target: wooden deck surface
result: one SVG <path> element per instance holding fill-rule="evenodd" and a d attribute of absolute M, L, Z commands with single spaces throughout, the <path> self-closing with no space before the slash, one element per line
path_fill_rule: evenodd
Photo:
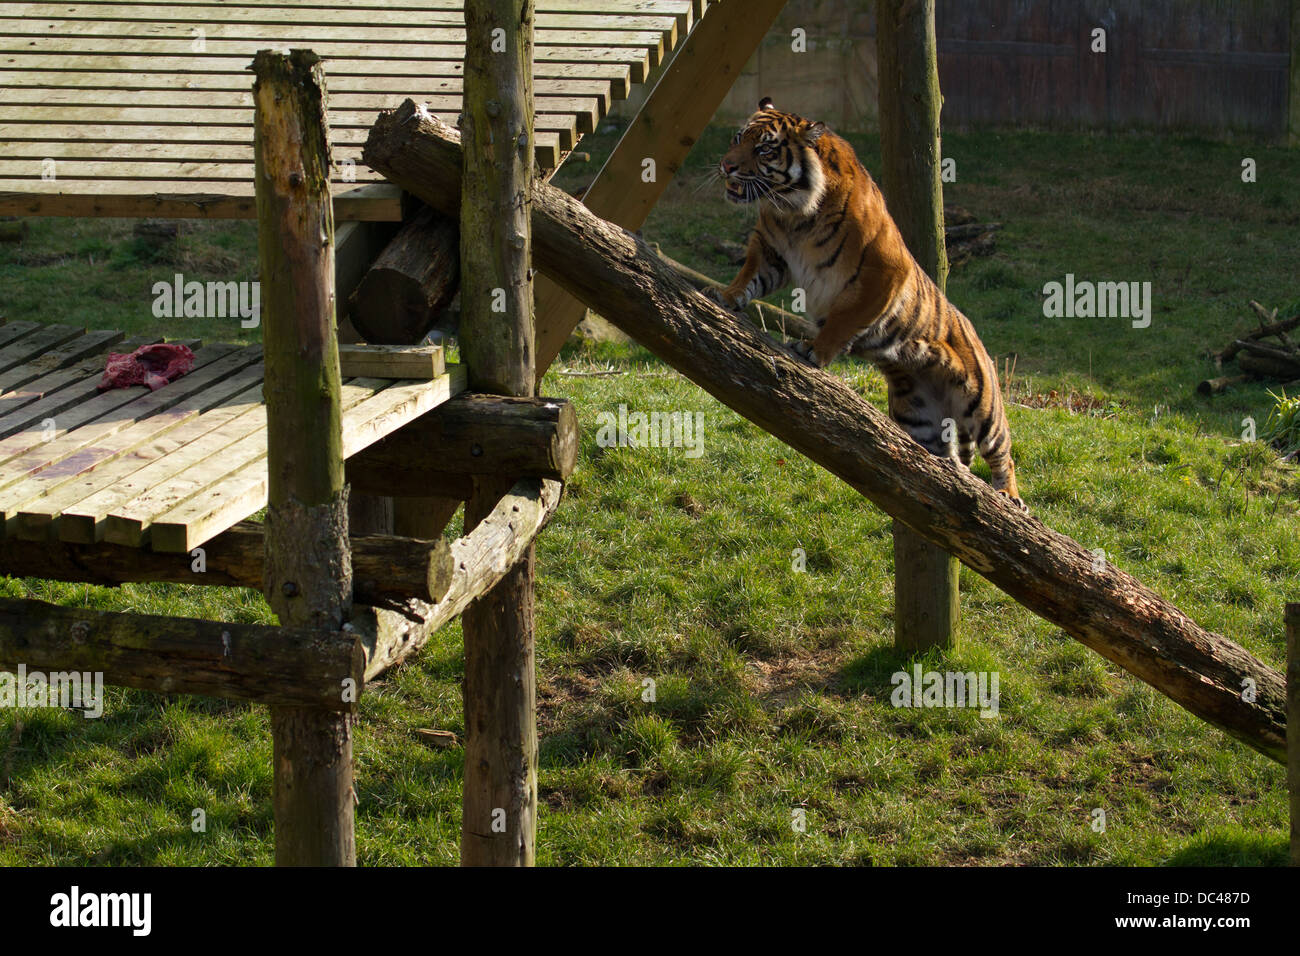
<path fill-rule="evenodd" d="M 325 0 L 207 0 L 41 3 L 0 1 L 0 215 L 155 216 L 174 218 L 254 218 L 251 75 L 246 68 L 258 48 L 308 47 L 323 56 L 329 93 L 336 219 L 400 220 L 399 193 L 360 161 L 361 147 L 377 113 L 412 97 L 454 126 L 460 110 L 464 48 L 463 10 L 460 0 L 360 0 L 338 5 Z M 705 0 L 537 0 L 535 66 L 536 144 L 539 166 L 552 170 L 588 131 L 685 37 L 705 8 Z"/>
<path fill-rule="evenodd" d="M 0 528 L 5 536 L 35 541 L 109 542 L 167 552 L 187 552 L 263 508 L 267 504 L 266 419 L 262 395 L 262 347 L 188 343 L 196 349 L 194 370 L 152 393 L 145 385 L 98 392 L 108 350 L 126 352 L 144 343 L 118 333 L 14 321 L 0 326 Z M 440 350 L 425 348 L 417 354 L 424 378 L 412 380 L 348 376 L 346 364 L 342 388 L 344 456 L 348 458 L 465 389 L 463 367 L 444 364 Z"/>

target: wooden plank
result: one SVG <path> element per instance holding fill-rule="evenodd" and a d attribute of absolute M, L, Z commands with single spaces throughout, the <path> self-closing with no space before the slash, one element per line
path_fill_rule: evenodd
<path fill-rule="evenodd" d="M 249 88 L 247 75 L 238 72 L 193 74 L 114 71 L 100 72 L 39 70 L 8 70 L 0 66 L 0 90 L 28 90 L 38 87 L 62 91 L 123 90 L 148 91 L 211 91 L 246 93 Z M 459 95 L 463 93 L 463 79 L 457 73 L 444 76 L 423 75 L 419 77 L 372 75 L 331 78 L 331 104 L 341 95 L 388 94 L 421 98 L 440 95 Z M 596 97 L 602 110 L 607 109 L 614 100 L 611 79 L 576 77 L 536 79 L 535 90 L 542 97 Z M 567 69 L 573 65 L 563 64 L 560 68 Z"/>
<path fill-rule="evenodd" d="M 157 88 L 149 85 L 161 81 L 186 87 L 212 78 L 238 91 L 248 87 L 248 78 L 237 59 L 191 55 L 141 55 L 124 51 L 54 52 L 13 52 L 0 54 L 0 80 L 11 71 L 34 71 L 52 77 L 51 82 L 71 82 L 78 76 L 94 82 L 145 84 L 139 88 Z M 404 86 L 415 86 L 414 93 L 439 90 L 439 80 L 462 78 L 463 62 L 453 59 L 360 59 L 345 55 L 325 58 L 332 84 L 343 83 L 342 89 L 401 92 Z M 610 82 L 614 98 L 626 98 L 631 82 L 631 66 L 612 62 L 542 61 L 534 62 L 534 81 L 584 79 Z M 373 81 L 377 86 L 353 85 Z M 434 84 L 426 88 L 416 84 Z"/>
<path fill-rule="evenodd" d="M 101 21 L 158 24 L 181 24 L 188 31 L 190 24 L 282 25 L 295 30 L 321 26 L 359 28 L 411 28 L 422 31 L 434 27 L 463 27 L 464 17 L 460 10 L 414 11 L 399 8 L 359 10 L 355 7 L 316 9 L 260 6 L 155 7 L 142 14 L 142 7 L 124 4 L 67 4 L 6 4 L 0 8 L 0 16 L 30 18 L 37 22 L 79 21 L 83 23 Z M 589 30 L 654 31 L 664 34 L 665 42 L 674 43 L 679 23 L 675 17 L 624 13 L 582 13 L 538 12 L 535 23 L 538 30 Z M 357 39 L 367 38 L 358 32 Z"/>
<path fill-rule="evenodd" d="M 351 456 L 465 390 L 467 386 L 466 369 L 460 364 L 448 364 L 444 375 L 430 382 L 398 383 L 349 410 L 343 420 L 343 446 L 345 459 Z"/>
<path fill-rule="evenodd" d="M 206 490 L 212 491 L 209 497 L 225 498 L 227 478 L 247 466 L 261 462 L 264 472 L 268 438 L 265 428 L 237 435 L 238 429 L 228 425 L 218 429 L 212 438 L 190 452 L 180 452 L 178 462 L 182 467 L 173 471 L 166 481 L 160 478 L 136 489 L 137 493 L 108 508 L 96 510 L 96 523 L 102 526 L 102 538 L 112 543 L 135 547 L 141 547 L 148 536 L 150 524 L 155 516 L 173 510 Z M 345 412 L 389 385 L 385 379 L 355 379 L 342 386 L 342 402 Z M 264 501 L 233 521 L 242 520 L 265 505 Z"/>
<path fill-rule="evenodd" d="M 316 46 L 332 43 L 347 43 L 355 48 L 373 44 L 399 44 L 413 51 L 428 46 L 464 46 L 466 33 L 462 26 L 428 26 L 415 33 L 406 25 L 398 28 L 304 24 L 283 25 L 213 22 L 203 26 L 201 41 L 205 50 L 213 44 L 241 44 L 252 50 L 277 46 Z M 9 49 L 16 45 L 28 46 L 34 38 L 42 49 L 53 41 L 68 39 L 85 45 L 91 37 L 124 41 L 112 45 L 140 49 L 139 42 L 181 41 L 189 51 L 200 41 L 199 30 L 185 23 L 134 21 L 71 21 L 0 17 L 0 46 Z M 611 49 L 628 48 L 648 54 L 651 67 L 658 66 L 664 51 L 664 32 L 655 29 L 639 30 L 611 26 L 586 29 L 568 27 L 536 30 L 538 48 L 588 46 Z"/>
<path fill-rule="evenodd" d="M 64 368 L 93 355 L 98 355 L 124 339 L 125 335 L 122 331 L 110 330 L 93 330 L 69 342 L 48 350 L 16 367 L 12 367 L 0 375 L 0 401 L 8 397 L 7 393 L 42 377 L 47 373 Z"/>
<path fill-rule="evenodd" d="M 122 181 L 104 180 L 57 182 L 29 180 L 0 180 L 0 215 L 51 216 L 85 216 L 238 219 L 256 218 L 252 182 Z M 401 191 L 386 183 L 368 183 L 360 185 L 334 183 L 336 220 L 401 221 Z"/>
<path fill-rule="evenodd" d="M 364 376 L 380 378 L 432 380 L 444 374 L 446 370 L 443 346 L 402 346 L 349 344 L 339 346 L 340 371 L 345 377 Z"/>
<path fill-rule="evenodd" d="M 0 345 L 6 345 L 34 332 L 44 327 L 41 323 L 23 320 L 19 321 L 5 322 L 0 328 Z"/>
<path fill-rule="evenodd" d="M 227 354 L 200 368 L 196 357 L 196 370 L 152 393 L 144 385 L 107 391 L 76 405 L 54 418 L 52 427 L 47 431 L 38 427 L 18 432 L 0 441 L 0 487 L 4 487 L 37 470 L 47 467 L 92 442 L 105 438 L 150 416 L 164 411 L 260 360 L 260 347 L 250 347 Z"/>
<path fill-rule="evenodd" d="M 398 60 L 455 60 L 463 58 L 463 47 L 455 45 L 425 45 L 314 41 L 311 47 L 329 62 L 338 57 L 375 61 Z M 538 46 L 535 60 L 556 63 L 595 63 L 624 65 L 630 69 L 632 83 L 644 82 L 650 67 L 651 51 L 634 43 L 628 46 L 602 45 L 575 46 L 571 45 Z M 128 48 L 116 49 L 117 55 L 134 55 L 142 57 L 187 55 L 192 52 L 192 37 L 170 39 L 132 39 Z M 219 58 L 227 61 L 225 69 L 252 56 L 266 41 L 255 40 L 207 40 L 205 55 L 215 60 Z M 99 52 L 95 40 L 79 37 L 42 37 L 39 42 L 41 52 L 84 55 Z M 34 42 L 30 37 L 0 35 L 0 60 L 8 59 L 7 54 L 30 53 Z M 373 72 L 385 71 L 386 63 L 374 63 Z"/>
<path fill-rule="evenodd" d="M 107 357 L 96 356 L 75 365 L 42 375 L 14 388 L 0 396 L 0 419 L 32 403 L 77 383 L 87 386 L 81 392 L 82 397 L 93 397 L 97 392 L 95 387 L 102 376 Z M 129 352 L 143 345 L 162 341 L 161 337 L 134 337 L 121 343 L 121 352 Z M 10 374 L 21 376 L 26 366 L 13 370 Z M 83 400 L 77 397 L 73 402 Z"/>
<path fill-rule="evenodd" d="M 39 330 L 26 334 L 11 344 L 0 348 L 0 372 L 7 371 L 28 361 L 37 359 L 47 351 L 62 345 L 85 334 L 85 327 L 58 324 L 60 325 L 43 325 Z"/>
<path fill-rule="evenodd" d="M 226 400 L 215 408 L 117 455 L 94 464 L 83 474 L 17 507 L 14 536 L 27 540 L 42 541 L 52 537 L 57 524 L 58 535 L 69 541 L 95 542 L 95 521 L 81 521 L 77 530 L 63 537 L 64 511 L 84 501 L 112 496 L 126 501 L 132 493 L 128 488 L 142 489 L 158 479 L 167 469 L 184 467 L 176 460 L 195 453 L 202 439 L 207 439 L 218 450 L 237 438 L 265 426 L 260 382 Z M 116 437 L 120 445 L 129 439 L 125 432 Z M 231 432 L 216 435 L 228 422 Z"/>
<path fill-rule="evenodd" d="M 105 414 L 146 394 L 146 387 L 139 386 L 100 393 L 97 388 L 104 370 L 104 364 L 97 360 L 82 366 L 55 374 L 54 381 L 65 374 L 71 377 L 62 386 L 49 388 L 43 397 L 16 410 L 5 410 L 6 398 L 0 398 L 0 410 L 8 411 L 0 419 L 0 438 L 7 440 L 47 418 L 59 416 L 68 427 L 75 427 L 100 414 Z M 235 347 L 217 344 L 195 352 L 195 370 L 235 352 Z M 7 446 L 0 440 L 0 449 Z"/>
<path fill-rule="evenodd" d="M 201 413 L 222 403 L 260 379 L 262 370 L 259 364 L 205 388 L 181 401 L 172 401 L 165 409 L 124 427 L 120 420 L 103 420 L 84 427 L 41 449 L 34 455 L 7 465 L 4 486 L 0 491 L 0 522 L 4 523 L 6 536 L 18 531 L 17 513 L 35 499 L 51 493 L 92 469 L 105 466 L 143 444 L 156 439 L 173 429 L 199 417 Z M 14 482 L 8 478 L 28 461 L 37 462 L 48 457 L 54 459 L 51 463 L 27 472 L 27 477 Z"/>
<path fill-rule="evenodd" d="M 692 15 L 698 16 L 703 9 L 699 0 L 583 0 L 537 0 L 537 12 L 555 13 L 671 15 L 688 27 Z M 151 19 L 150 11 L 202 8 L 229 9 L 267 7 L 286 8 L 304 11 L 336 9 L 335 0 L 174 0 L 138 0 L 125 4 L 120 0 L 81 0 L 79 5 L 91 8 L 102 6 L 129 6 L 140 10 L 138 19 Z M 418 12 L 463 11 L 465 0 L 358 0 L 348 5 L 349 10 L 379 12 L 394 10 Z M 29 7 L 38 7 L 48 10 L 57 9 L 57 5 L 20 3 L 4 0 L 0 6 L 5 15 L 20 15 L 9 11 Z"/>
<path fill-rule="evenodd" d="M 43 85 L 38 87 L 0 88 L 0 113 L 10 117 L 10 107 L 62 108 L 55 115 L 61 116 L 67 107 L 89 112 L 98 118 L 108 110 L 120 108 L 160 110 L 169 120 L 175 110 L 251 110 L 251 93 L 202 90 L 169 90 L 67 89 Z M 573 115 L 581 132 L 591 132 L 600 111 L 600 101 L 593 97 L 565 96 L 540 96 L 535 99 L 538 117 L 546 117 L 550 114 Z M 333 122 L 339 126 L 354 114 L 347 111 L 375 111 L 394 108 L 410 95 L 409 90 L 398 93 L 347 93 L 331 94 L 331 117 L 339 114 L 344 118 Z M 449 114 L 461 108 L 460 94 L 423 96 L 422 100 L 431 111 Z M 556 125 L 551 119 L 542 119 L 542 129 L 567 129 L 570 125 L 562 120 Z"/>
<path fill-rule="evenodd" d="M 186 553 L 265 506 L 267 473 L 264 460 L 258 460 L 222 480 L 212 493 L 196 495 L 176 508 L 152 519 L 149 543 L 154 551 Z M 348 457 L 409 421 L 464 390 L 466 382 L 463 366 L 451 365 L 445 375 L 431 383 L 395 385 L 345 412 L 343 423 L 344 458 Z"/>

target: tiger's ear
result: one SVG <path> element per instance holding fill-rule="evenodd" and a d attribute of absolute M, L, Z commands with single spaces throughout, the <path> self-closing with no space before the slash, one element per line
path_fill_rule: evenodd
<path fill-rule="evenodd" d="M 809 144 L 816 143 L 827 130 L 827 128 L 823 122 L 818 121 L 808 124 L 803 131 L 803 139 Z"/>
<path fill-rule="evenodd" d="M 770 97 L 765 96 L 760 101 L 758 105 L 758 110 L 771 110 L 775 109 L 774 104 Z"/>

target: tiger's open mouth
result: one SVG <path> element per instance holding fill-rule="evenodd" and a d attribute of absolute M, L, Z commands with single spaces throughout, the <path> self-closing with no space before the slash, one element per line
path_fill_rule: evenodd
<path fill-rule="evenodd" d="M 753 201 L 753 197 L 750 192 L 745 183 L 737 181 L 728 180 L 725 184 L 725 194 L 727 199 L 732 202 L 740 204 L 748 203 Z"/>

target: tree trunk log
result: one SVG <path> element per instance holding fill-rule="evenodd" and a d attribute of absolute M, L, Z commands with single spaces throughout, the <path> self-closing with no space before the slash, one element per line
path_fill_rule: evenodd
<path fill-rule="evenodd" d="M 1231 376 L 1225 376 L 1204 380 L 1197 385 L 1197 393 L 1204 395 L 1212 395 L 1221 393 L 1236 385 L 1243 384 L 1254 380 L 1254 376 L 1246 374 Z"/>
<path fill-rule="evenodd" d="M 265 577 L 265 537 L 261 524 L 243 522 L 203 544 L 201 563 L 193 556 L 155 552 L 105 543 L 89 545 L 52 542 L 38 547 L 14 538 L 0 540 L 0 568 L 7 575 L 113 586 L 131 582 L 163 582 L 207 586 L 263 588 Z M 447 543 L 390 534 L 360 535 L 349 538 L 353 570 L 353 600 L 359 603 L 384 605 L 413 598 L 436 604 L 444 595 L 439 591 L 452 569 Z"/>
<path fill-rule="evenodd" d="M 267 599 L 282 624 L 328 632 L 339 631 L 350 614 L 352 586 L 342 445 L 339 362 L 334 309 L 334 237 L 324 79 L 318 56 L 304 49 L 287 54 L 261 50 L 254 58 L 255 175 L 259 230 L 259 262 L 262 293 L 269 473 L 264 586 Z M 274 806 L 277 865 L 355 866 L 351 727 L 347 716 L 318 708 L 275 707 L 271 712 L 274 756 Z M 339 696 L 356 698 L 360 686 L 339 687 Z"/>
<path fill-rule="evenodd" d="M 534 300 L 530 209 L 533 192 L 533 0 L 465 0 L 466 48 L 462 124 L 465 149 L 459 185 L 462 281 L 459 345 L 474 390 L 531 398 L 536 389 Z M 534 861 L 537 812 L 533 552 L 531 546 L 491 591 L 467 608 L 462 618 L 465 648 L 464 711 L 466 729 L 461 858 L 463 865 L 531 866 Z M 465 510 L 465 528 L 474 529 L 509 491 L 516 476 L 476 477 Z"/>
<path fill-rule="evenodd" d="M 947 550 L 1024 605 L 1194 713 L 1278 762 L 1285 754 L 1285 691 L 1282 676 L 1230 641 L 1199 627 L 1177 608 L 1110 563 L 1097 571 L 1091 551 L 1024 513 L 958 464 L 932 456 L 840 379 L 810 367 L 692 289 L 630 233 L 602 221 L 558 189 L 538 183 L 532 203 L 535 262 L 572 293 L 724 403 L 832 472 L 931 542 Z M 366 162 L 394 182 L 452 215 L 459 204 L 461 154 L 456 131 L 430 116 L 418 117 L 411 101 L 379 118 L 366 145 Z M 1243 700 L 1241 690 L 1243 678 L 1255 681 L 1256 700 Z"/>
<path fill-rule="evenodd" d="M 455 221 L 425 208 L 405 224 L 368 270 L 349 299 L 349 318 L 366 342 L 371 344 L 418 345 L 438 324 L 439 316 L 455 296 L 459 281 L 459 232 Z"/>
<path fill-rule="evenodd" d="M 531 476 L 564 480 L 572 473 L 577 461 L 578 437 L 576 411 L 567 399 L 520 398 L 474 393 L 463 393 L 362 451 L 346 462 L 350 482 L 368 489 L 387 487 L 396 495 L 419 495 L 462 486 L 440 475 L 459 477 L 497 475 Z"/>
<path fill-rule="evenodd" d="M 1245 372 L 1257 377 L 1287 381 L 1300 376 L 1300 361 L 1294 361 L 1284 357 L 1243 349 L 1236 357 L 1237 365 Z"/>
<path fill-rule="evenodd" d="M 30 672 L 102 673 L 104 683 L 168 694 L 193 694 L 295 708 L 308 707 L 342 713 L 355 711 L 356 700 L 343 701 L 338 691 L 343 680 L 361 681 L 366 660 L 358 636 L 341 631 L 332 632 L 54 606 L 38 600 L 0 599 L 0 669 L 16 671 L 21 664 Z"/>
<path fill-rule="evenodd" d="M 878 95 L 882 156 L 881 188 L 907 247 L 942 293 L 946 285 L 947 266 L 940 161 L 939 118 L 941 104 L 934 23 L 934 0 L 877 0 Z M 959 566 L 957 560 L 897 520 L 893 521 L 895 648 L 909 654 L 936 647 L 949 648 L 956 646 L 959 617 Z"/>

